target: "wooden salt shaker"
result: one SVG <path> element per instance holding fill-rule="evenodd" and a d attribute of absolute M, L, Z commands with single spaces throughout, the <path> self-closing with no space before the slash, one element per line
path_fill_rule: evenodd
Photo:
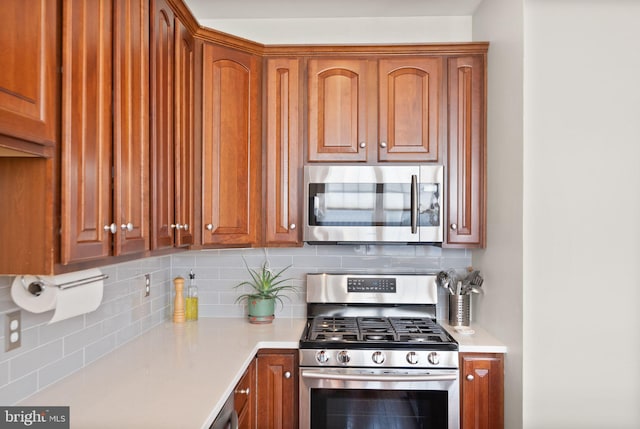
<path fill-rule="evenodd" d="M 174 278 L 175 293 L 174 306 L 173 321 L 176 323 L 180 323 L 185 322 L 185 303 L 183 294 L 184 284 L 184 278 L 177 276 L 179 277 Z"/>

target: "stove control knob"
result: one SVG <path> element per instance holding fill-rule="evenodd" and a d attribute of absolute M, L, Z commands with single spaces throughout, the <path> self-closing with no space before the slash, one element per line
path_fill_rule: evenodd
<path fill-rule="evenodd" d="M 343 363 L 341 364 L 346 364 L 350 362 L 351 358 L 348 352 L 344 350 L 339 352 L 338 353 L 336 357 L 338 362 Z"/>
<path fill-rule="evenodd" d="M 414 365 L 418 363 L 418 357 L 417 353 L 412 351 L 412 352 L 407 353 L 406 358 L 407 362 L 410 364 Z"/>
<path fill-rule="evenodd" d="M 329 356 L 326 351 L 323 350 L 316 353 L 316 360 L 321 364 L 328 362 L 329 358 Z"/>
<path fill-rule="evenodd" d="M 440 362 L 440 358 L 437 352 L 432 352 L 428 354 L 427 358 L 430 364 L 431 363 L 433 365 L 438 365 Z"/>
<path fill-rule="evenodd" d="M 377 351 L 372 354 L 372 358 L 373 362 L 377 364 L 381 364 L 385 361 L 385 357 L 383 353 L 379 351 Z"/>

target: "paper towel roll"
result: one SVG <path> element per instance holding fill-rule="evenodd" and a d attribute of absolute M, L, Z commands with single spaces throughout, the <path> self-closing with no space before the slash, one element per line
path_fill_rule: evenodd
<path fill-rule="evenodd" d="M 96 310 L 101 303 L 104 283 L 102 279 L 102 272 L 98 269 L 93 269 L 54 276 L 34 276 L 30 275 L 16 276 L 12 284 L 11 291 L 12 298 L 17 305 L 30 312 L 41 313 L 54 310 L 53 316 L 48 323 L 52 323 Z M 27 290 L 28 285 L 35 285 L 39 282 L 43 283 L 44 287 L 40 295 L 35 295 Z M 58 287 L 62 285 L 83 283 L 87 279 L 87 283 L 70 287 Z"/>

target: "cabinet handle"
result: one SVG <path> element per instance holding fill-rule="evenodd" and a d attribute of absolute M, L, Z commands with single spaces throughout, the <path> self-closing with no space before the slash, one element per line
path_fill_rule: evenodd
<path fill-rule="evenodd" d="M 364 142 L 360 142 L 359 145 L 360 148 L 364 148 L 366 147 L 366 143 Z"/>
<path fill-rule="evenodd" d="M 466 376 L 466 378 L 468 381 L 472 381 L 474 380 L 474 376 L 471 374 L 470 374 Z"/>
<path fill-rule="evenodd" d="M 211 224 L 207 224 L 206 227 L 207 230 L 212 231 L 213 229 L 213 225 Z"/>
<path fill-rule="evenodd" d="M 129 232 L 133 231 L 134 227 L 134 225 L 133 224 L 129 222 L 129 223 L 121 225 L 121 229 L 124 231 L 129 231 Z"/>
<path fill-rule="evenodd" d="M 234 393 L 239 394 L 246 394 L 248 396 L 250 393 L 250 388 L 245 388 L 247 389 L 236 389 L 234 392 Z"/>
<path fill-rule="evenodd" d="M 455 230 L 453 231 L 457 230 L 457 225 L 458 224 L 454 223 L 450 225 L 451 230 Z"/>
<path fill-rule="evenodd" d="M 105 231 L 110 232 L 114 235 L 117 231 L 117 227 L 115 223 L 113 223 L 109 225 L 105 225 L 103 228 Z"/>
<path fill-rule="evenodd" d="M 386 148 L 387 147 L 387 143 L 383 141 L 383 142 L 380 143 L 380 147 L 382 148 Z"/>
<path fill-rule="evenodd" d="M 284 374 L 284 378 L 288 379 L 291 378 L 291 372 L 287 371 Z"/>
<path fill-rule="evenodd" d="M 296 229 L 296 225 L 297 224 L 294 223 L 290 224 L 290 228 L 291 230 L 295 230 Z"/>

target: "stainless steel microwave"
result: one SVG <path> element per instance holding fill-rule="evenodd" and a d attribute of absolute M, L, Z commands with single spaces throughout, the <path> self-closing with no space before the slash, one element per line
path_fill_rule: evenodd
<path fill-rule="evenodd" d="M 304 167 L 304 223 L 303 240 L 312 243 L 409 243 L 441 244 L 443 240 L 443 185 L 444 169 L 442 165 L 421 165 L 417 166 L 395 165 L 356 166 L 352 165 L 309 165 Z"/>

